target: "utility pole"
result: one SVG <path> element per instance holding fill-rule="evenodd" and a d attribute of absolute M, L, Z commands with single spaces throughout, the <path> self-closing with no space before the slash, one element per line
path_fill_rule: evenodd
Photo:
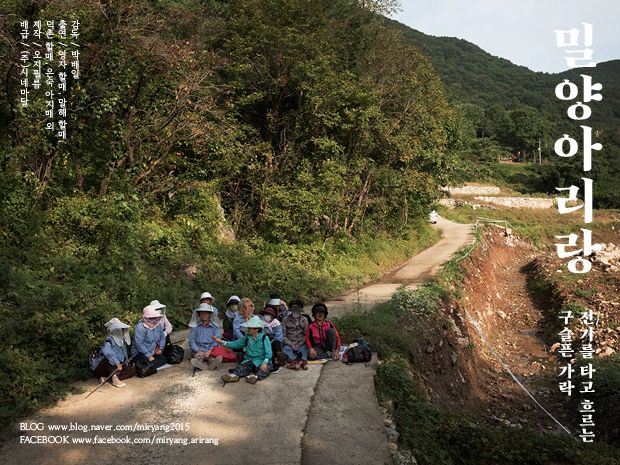
<path fill-rule="evenodd" d="M 541 140 L 539 137 L 538 142 L 538 148 L 539 160 L 539 164 L 542 165 L 542 159 L 541 144 Z"/>

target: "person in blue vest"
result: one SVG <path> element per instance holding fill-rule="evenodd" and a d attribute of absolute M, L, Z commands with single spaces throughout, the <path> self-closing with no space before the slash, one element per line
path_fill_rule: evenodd
<path fill-rule="evenodd" d="M 272 361 L 272 352 L 270 339 L 265 335 L 261 333 L 261 329 L 264 327 L 265 323 L 262 319 L 255 315 L 242 324 L 246 332 L 242 337 L 234 341 L 225 341 L 217 337 L 213 338 L 217 343 L 231 349 L 238 349 L 245 348 L 245 353 L 242 361 L 231 373 L 227 373 L 222 376 L 222 380 L 227 383 L 236 382 L 242 377 L 245 377 L 248 383 L 253 384 L 268 377 L 273 368 Z"/>
<path fill-rule="evenodd" d="M 189 336 L 189 345 L 192 352 L 191 365 L 200 370 L 215 370 L 222 364 L 223 356 L 212 356 L 213 349 L 218 346 L 213 337 L 222 337 L 222 330 L 211 318 L 216 311 L 214 307 L 206 303 L 201 303 L 193 312 L 189 327 L 191 328 Z"/>
<path fill-rule="evenodd" d="M 102 383 L 109 378 L 112 385 L 119 388 L 126 386 L 121 380 L 127 379 L 135 375 L 135 368 L 132 366 L 128 366 L 129 359 L 128 354 L 128 347 L 131 342 L 127 324 L 123 323 L 117 318 L 113 318 L 105 324 L 108 334 L 101 348 L 98 356 L 91 359 L 90 367 L 96 377 L 100 377 L 100 382 Z"/>
<path fill-rule="evenodd" d="M 166 343 L 166 336 L 162 322 L 162 315 L 160 311 L 149 305 L 144 308 L 142 319 L 134 326 L 134 342 L 131 349 L 135 361 L 141 360 L 148 361 L 157 368 L 167 363 L 167 358 L 162 354 Z"/>

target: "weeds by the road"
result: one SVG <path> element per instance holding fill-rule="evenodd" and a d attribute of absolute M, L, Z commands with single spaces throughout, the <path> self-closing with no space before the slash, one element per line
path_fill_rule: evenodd
<path fill-rule="evenodd" d="M 560 215 L 556 209 L 529 209 L 488 207 L 476 208 L 469 206 L 463 206 L 453 209 L 442 207 L 437 208 L 442 216 L 450 220 L 462 223 L 475 223 L 477 218 L 482 217 L 495 219 L 508 222 L 521 237 L 526 238 L 534 245 L 541 248 L 552 248 L 556 242 L 560 242 L 554 237 L 558 235 L 566 235 L 579 232 L 581 228 L 585 228 L 583 221 L 583 214 L 579 212 L 564 215 Z M 614 210 L 597 210 L 594 214 L 594 221 L 586 226 L 592 231 L 594 242 L 608 242 L 617 241 L 619 232 L 619 226 L 617 218 L 618 212 Z"/>
<path fill-rule="evenodd" d="M 612 465 L 619 463 L 620 451 L 598 439 L 594 444 L 583 444 L 577 437 L 510 428 L 491 424 L 479 417 L 453 406 L 458 404 L 458 393 L 453 399 L 447 399 L 449 392 L 436 392 L 456 379 L 456 368 L 450 368 L 450 362 L 439 363 L 432 353 L 437 350 L 439 341 L 447 346 L 453 324 L 450 320 L 451 301 L 459 294 L 460 283 L 463 278 L 462 261 L 466 249 L 450 261 L 440 275 L 416 291 L 399 290 L 389 302 L 378 305 L 369 311 L 346 314 L 336 321 L 345 342 L 361 336 L 366 337 L 381 360 L 377 369 L 377 392 L 380 402 L 389 407 L 400 434 L 399 445 L 411 449 L 420 465 L 526 465 L 583 465 L 587 464 Z M 607 396 L 620 386 L 617 374 L 607 360 L 597 379 Z M 426 385 L 429 377 L 434 377 L 434 395 L 445 395 L 442 403 L 432 403 Z M 618 412 L 618 406 L 605 405 L 612 412 Z M 550 290 L 537 281 L 539 291 Z M 471 345 L 458 350 L 472 351 Z"/>
<path fill-rule="evenodd" d="M 572 438 L 550 434 L 537 434 L 533 432 L 504 428 L 495 429 L 483 424 L 473 417 L 443 408 L 428 402 L 402 357 L 392 356 L 381 363 L 377 370 L 377 388 L 380 401 L 391 401 L 394 407 L 392 414 L 400 434 L 400 443 L 413 451 L 418 463 L 422 465 L 497 465 L 547 465 L 551 464 L 574 465 L 596 464 L 601 465 L 611 465 L 618 464 L 618 451 L 602 444 L 585 445 Z"/>

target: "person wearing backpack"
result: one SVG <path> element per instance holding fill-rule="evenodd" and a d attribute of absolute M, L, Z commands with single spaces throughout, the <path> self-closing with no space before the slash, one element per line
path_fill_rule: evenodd
<path fill-rule="evenodd" d="M 303 314 L 303 302 L 298 299 L 291 302 L 290 313 L 284 318 L 282 323 L 284 344 L 283 351 L 288 360 L 286 367 L 290 369 L 297 370 L 301 369 L 308 370 L 308 350 L 305 339 L 306 331 L 310 322 L 304 317 L 308 315 Z"/>
<path fill-rule="evenodd" d="M 120 381 L 135 376 L 135 368 L 132 366 L 126 366 L 129 360 L 127 348 L 131 341 L 128 330 L 129 326 L 121 321 L 117 318 L 113 318 L 105 324 L 108 331 L 108 335 L 100 349 L 91 360 L 90 365 L 91 370 L 95 376 L 100 378 L 100 384 L 112 375 L 110 381 L 113 386 L 120 388 L 126 386 L 126 383 Z"/>
<path fill-rule="evenodd" d="M 338 360 L 340 356 L 339 352 L 340 346 L 340 336 L 334 324 L 330 321 L 326 319 L 328 312 L 326 305 L 322 303 L 318 303 L 313 306 L 311 312 L 315 320 L 307 327 L 306 334 L 306 344 L 308 348 L 309 359 L 313 360 L 326 359 L 332 358 L 334 360 Z"/>
<path fill-rule="evenodd" d="M 245 377 L 248 383 L 253 384 L 268 377 L 273 368 L 272 361 L 272 356 L 271 343 L 268 337 L 260 332 L 266 323 L 255 315 L 242 324 L 247 333 L 241 338 L 234 341 L 225 341 L 217 337 L 213 337 L 214 341 L 223 346 L 230 349 L 238 349 L 245 348 L 245 354 L 243 360 L 231 373 L 227 373 L 222 376 L 222 380 L 226 383 L 237 382 L 241 377 Z"/>

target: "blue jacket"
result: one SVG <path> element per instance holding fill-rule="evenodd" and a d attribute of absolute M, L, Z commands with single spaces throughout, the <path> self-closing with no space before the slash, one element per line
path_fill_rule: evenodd
<path fill-rule="evenodd" d="M 131 350 L 132 355 L 139 353 L 148 358 L 154 354 L 156 344 L 158 344 L 160 349 L 163 350 L 166 342 L 166 337 L 162 324 L 158 325 L 154 330 L 150 330 L 145 327 L 142 321 L 139 321 L 134 328 L 134 339 Z"/>
<path fill-rule="evenodd" d="M 201 322 L 195 327 L 191 329 L 189 337 L 189 344 L 193 353 L 198 352 L 204 352 L 212 349 L 218 344 L 211 338 L 214 336 L 220 338 L 222 337 L 222 329 L 217 326 L 213 322 L 209 322 L 206 328 Z"/>
<path fill-rule="evenodd" d="M 108 336 L 101 347 L 101 351 L 98 357 L 91 360 L 90 365 L 91 370 L 94 371 L 103 359 L 107 359 L 110 365 L 114 366 L 120 363 L 124 363 L 128 358 L 127 346 L 124 342 L 122 346 L 118 346 L 112 337 Z"/>
<path fill-rule="evenodd" d="M 276 340 L 282 342 L 283 342 L 283 329 L 280 323 L 272 328 L 268 326 L 266 326 L 262 328 L 262 332 L 267 336 L 268 336 L 270 340 Z"/>
<path fill-rule="evenodd" d="M 245 321 L 240 313 L 239 313 L 237 314 L 236 314 L 233 320 L 233 334 L 234 340 L 240 339 L 244 337 L 245 333 L 245 328 L 240 327 Z"/>

